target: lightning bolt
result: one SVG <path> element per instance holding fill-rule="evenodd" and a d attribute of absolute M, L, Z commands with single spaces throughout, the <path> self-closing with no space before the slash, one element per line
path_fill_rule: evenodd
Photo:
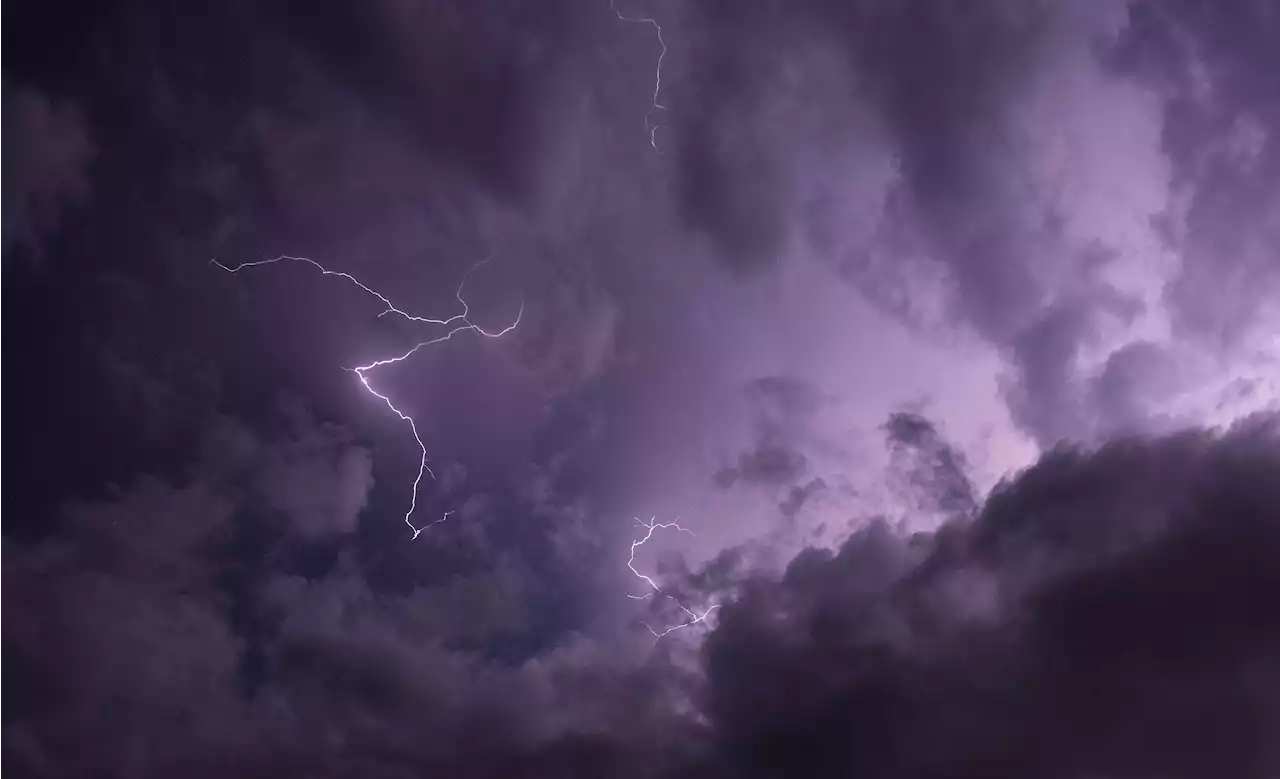
<path fill-rule="evenodd" d="M 628 598 L 635 600 L 644 600 L 658 594 L 670 599 L 689 617 L 688 621 L 671 626 L 660 632 L 647 623 L 643 623 L 654 637 L 655 643 L 668 634 L 704 621 L 714 609 L 719 608 L 719 604 L 712 605 L 700 614 L 688 608 L 674 596 L 666 594 L 652 578 L 636 569 L 635 558 L 637 550 L 651 539 L 657 530 L 670 529 L 693 535 L 691 531 L 678 524 L 679 517 L 674 522 L 658 523 L 655 516 L 646 523 L 638 518 L 634 519 L 646 532 L 642 538 L 632 541 L 627 568 L 651 590 L 642 595 L 628 594 Z M 660 100 L 662 84 L 662 66 L 668 49 L 664 39 L 661 25 L 654 18 L 626 16 L 617 8 L 616 0 L 610 0 L 610 8 L 619 20 L 627 23 L 648 24 L 653 27 L 661 50 L 658 56 L 655 71 L 655 84 L 650 106 L 645 115 L 645 127 L 649 134 L 651 147 L 659 154 L 663 153 L 656 145 L 656 131 L 662 126 L 652 123 L 654 111 L 666 111 L 667 107 Z"/>
<path fill-rule="evenodd" d="M 654 516 L 647 523 L 636 517 L 635 521 L 647 531 L 644 536 L 631 542 L 630 555 L 627 566 L 634 575 L 648 585 L 651 591 L 642 595 L 628 594 L 628 598 L 635 600 L 644 600 L 656 595 L 662 595 L 670 599 L 689 617 L 689 621 L 678 624 L 659 632 L 647 623 L 642 623 L 653 634 L 655 643 L 663 637 L 675 631 L 704 621 L 712 611 L 719 607 L 718 603 L 707 608 L 703 613 L 699 614 L 688 608 L 674 596 L 665 594 L 657 583 L 649 576 L 636 569 L 635 560 L 637 549 L 649 541 L 657 530 L 670 529 L 693 535 L 693 533 L 679 524 L 679 518 L 672 522 L 658 523 Z"/>
<path fill-rule="evenodd" d="M 448 328 L 443 335 L 420 342 L 400 355 L 375 360 L 363 365 L 343 369 L 355 374 L 366 391 L 381 401 L 402 421 L 407 423 L 421 452 L 418 471 L 412 483 L 410 504 L 403 521 L 412 531 L 414 540 L 427 528 L 445 521 L 454 511 L 447 511 L 439 518 L 421 526 L 415 525 L 412 519 L 416 509 L 420 484 L 427 474 L 435 481 L 436 476 L 428 464 L 428 451 L 419 433 L 415 420 L 396 406 L 389 397 L 374 388 L 368 374 L 378 368 L 405 360 L 423 348 L 450 340 L 453 336 L 463 332 L 471 331 L 488 338 L 499 338 L 517 327 L 523 315 L 524 305 L 522 300 L 516 319 L 500 331 L 487 331 L 469 320 L 469 306 L 462 294 L 469 275 L 490 260 L 491 256 L 469 269 L 460 282 L 454 296 L 462 307 L 462 312 L 446 319 L 437 319 L 412 315 L 397 307 L 386 297 L 345 272 L 331 271 L 312 259 L 285 255 L 270 259 L 243 263 L 232 268 L 213 259 L 210 263 L 232 274 L 244 269 L 288 261 L 307 264 L 320 271 L 321 275 L 338 277 L 351 283 L 380 302 L 385 308 L 378 316 L 394 315 L 415 323 L 443 326 Z"/>
<path fill-rule="evenodd" d="M 610 7 L 618 19 L 624 22 L 652 25 L 655 30 L 657 40 L 661 48 L 657 61 L 655 77 L 655 86 L 650 106 L 645 115 L 645 126 L 649 134 L 652 148 L 658 153 L 662 153 L 656 144 L 656 132 L 660 125 L 652 124 L 652 116 L 655 110 L 667 111 L 667 107 L 660 102 L 660 95 L 662 79 L 662 65 L 668 50 L 663 38 L 662 29 L 658 22 L 650 17 L 631 17 L 623 15 L 616 6 L 616 0 L 610 0 Z"/>

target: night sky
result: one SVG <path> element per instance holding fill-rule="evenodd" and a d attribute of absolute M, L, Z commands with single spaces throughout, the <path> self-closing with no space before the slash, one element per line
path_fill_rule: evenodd
<path fill-rule="evenodd" d="M 9 380 L 3 391 L 3 770 L 6 777 L 665 777 L 1273 778 L 1280 775 L 1280 39 L 1280 4 L 1264 0 L 793 0 L 388 0 L 178 3 L 12 0 L 3 5 L 3 298 Z M 409 516 L 421 451 L 429 467 Z"/>

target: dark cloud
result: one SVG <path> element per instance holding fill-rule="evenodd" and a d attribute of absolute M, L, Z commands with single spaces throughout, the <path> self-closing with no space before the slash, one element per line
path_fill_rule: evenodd
<path fill-rule="evenodd" d="M 1280 550 L 1276 491 L 1250 486 L 1280 464 L 1276 420 L 1261 420 L 1219 439 L 1195 433 L 1162 440 L 1116 442 L 1093 454 L 1065 452 L 1049 457 L 995 495 L 973 522 L 946 527 L 933 536 L 901 537 L 879 524 L 858 532 L 835 553 L 809 552 L 797 557 L 780 580 L 749 585 L 739 600 L 724 607 L 706 646 L 708 712 L 731 775 L 773 775 L 781 770 L 815 775 L 1156 776 L 1267 776 L 1277 768 L 1265 726 L 1280 713 L 1274 653 L 1280 627 L 1267 605 L 1280 589 L 1271 561 Z"/>
<path fill-rule="evenodd" d="M 1280 210 L 1280 89 L 1269 75 L 1280 65 L 1273 42 L 1280 33 L 1280 18 L 1267 3 L 1233 3 L 1214 5 L 1192 2 L 1158 3 L 1136 2 L 1130 5 L 1128 23 L 1110 54 L 1115 67 L 1154 88 L 1164 101 L 1162 147 L 1172 166 L 1178 199 L 1161 220 L 1169 240 L 1181 255 L 1181 270 L 1167 295 L 1183 334 L 1202 338 L 1219 347 L 1231 346 L 1252 328 L 1265 323 L 1280 280 L 1280 265 L 1275 250 Z"/>
<path fill-rule="evenodd" d="M 313 56 L 328 78 L 347 89 L 371 109 L 373 119 L 430 151 L 440 167 L 456 166 L 503 198 L 527 196 L 544 133 L 539 101 L 549 96 L 545 90 L 575 21 L 564 3 L 529 3 L 482 9 L 466 3 L 405 4 L 386 2 L 355 7 L 335 6 L 299 14 L 289 5 L 266 11 L 267 21 L 301 51 Z"/>
<path fill-rule="evenodd" d="M 814 478 L 802 486 L 794 486 L 790 488 L 785 499 L 779 506 L 779 511 L 788 518 L 795 517 L 813 496 L 828 487 L 822 478 Z"/>
<path fill-rule="evenodd" d="M 1211 377 L 1233 398 L 1267 399 L 1266 318 L 1275 287 L 1275 14 L 1259 3 L 1229 11 L 1194 3 L 1114 5 L 992 2 L 601 3 L 152 6 L 31 2 L 10 15 L 5 94 L 5 249 L 48 253 L 45 268 L 6 264 L 10 360 L 4 546 L 4 761 L 14 776 L 846 776 L 1272 776 L 1280 761 L 1267 736 L 1280 725 L 1276 559 L 1280 557 L 1277 420 L 1261 416 L 1227 431 L 1167 432 L 1204 416 L 1162 409 Z M 422 485 L 416 519 L 450 518 L 414 540 L 402 521 L 419 455 L 411 430 L 342 368 L 405 349 L 439 330 L 395 319 L 348 282 L 293 263 L 230 275 L 215 265 L 307 254 L 430 316 L 455 314 L 464 273 L 470 317 L 488 328 L 524 311 L 519 329 L 498 341 L 462 336 L 377 373 L 376 385 L 415 417 L 438 478 Z M 640 602 L 627 557 L 633 511 L 685 516 L 697 533 L 645 551 L 664 592 Z M 1034 465 L 997 447 L 1017 437 L 1001 414 L 991 451 L 976 454 L 969 428 L 984 429 L 994 394 L 1044 453 Z M 862 438 L 890 409 L 926 393 L 949 417 L 897 412 L 887 422 L 887 484 Z M 662 109 L 651 109 L 657 31 L 618 12 L 663 25 Z M 658 641 L 640 624 L 675 625 L 718 603 L 706 622 Z M 986 496 L 966 454 L 1008 477 Z M 1146 199 L 1133 208 L 1100 191 L 1133 180 Z M 831 533 L 843 544 L 795 553 L 794 540 Z M 1148 241 L 1153 211 L 1166 245 Z"/>
<path fill-rule="evenodd" d="M 769 423 L 768 419 L 776 419 L 781 417 L 801 418 L 811 414 L 829 400 L 820 391 L 803 380 L 792 376 L 779 375 L 761 377 L 748 383 L 745 389 L 747 396 L 758 404 L 763 414 L 768 416 L 765 424 Z"/>
<path fill-rule="evenodd" d="M 1131 432 L 1136 420 L 1151 420 L 1151 407 L 1159 403 L 1183 383 L 1180 379 L 1189 369 L 1184 358 L 1175 351 L 1148 341 L 1137 341 L 1117 350 L 1110 355 L 1093 388 L 1100 426 L 1107 431 Z"/>
<path fill-rule="evenodd" d="M 538 648 L 545 643 L 569 652 L 578 608 L 563 576 L 581 583 L 597 575 L 574 564 L 594 537 L 527 529 L 553 543 L 540 553 L 538 540 L 503 534 L 469 540 L 493 514 L 464 506 L 458 521 L 413 544 L 399 539 L 400 560 L 367 552 L 355 527 L 368 489 L 368 456 L 335 426 L 319 424 L 296 408 L 277 439 L 263 438 L 235 420 L 221 419 L 208 432 L 202 454 L 180 487 L 153 476 L 143 477 L 108 500 L 72 506 L 59 536 L 25 548 L 5 541 L 6 691 L 5 760 L 16 775 L 158 775 L 180 770 L 211 776 L 306 771 L 322 766 L 338 775 L 454 768 L 495 748 L 514 755 L 541 725 L 525 715 L 541 706 L 541 670 L 520 664 L 537 656 L 550 672 L 574 675 L 573 666 Z M 525 529 L 549 519 L 557 498 L 547 494 L 540 509 L 509 501 L 498 510 L 517 516 Z M 448 566 L 432 566 L 433 549 Z"/>
<path fill-rule="evenodd" d="M 717 471 L 712 480 L 721 488 L 731 487 L 739 482 L 749 485 L 776 487 L 791 484 L 805 475 L 809 466 L 808 459 L 800 449 L 799 443 L 815 413 L 830 401 L 827 397 L 804 381 L 793 376 L 766 376 L 748 382 L 743 390 L 755 413 L 755 444 L 750 450 L 739 455 L 735 464 Z M 788 498 L 787 505 L 794 504 L 796 511 L 806 498 Z"/>
<path fill-rule="evenodd" d="M 89 167 L 95 155 L 95 146 L 84 115 L 72 101 L 56 99 L 40 92 L 6 83 L 4 89 L 4 245 L 6 253 L 16 242 L 39 254 L 41 241 L 57 228 L 63 209 L 87 198 L 90 193 Z"/>
<path fill-rule="evenodd" d="M 740 456 L 735 467 L 716 472 L 716 482 L 722 486 L 730 486 L 739 480 L 752 484 L 775 485 L 788 483 L 803 475 L 806 468 L 806 458 L 800 453 L 781 445 L 762 442 L 759 447 Z"/>
<path fill-rule="evenodd" d="M 808 775 L 1159 776 L 1269 776 L 1277 767 L 1268 732 L 1280 713 L 1280 625 L 1271 606 L 1280 592 L 1274 561 L 1280 553 L 1280 492 L 1269 486 L 1280 463 L 1280 419 L 1259 417 L 1224 434 L 1189 432 L 1165 438 L 1119 440 L 1092 452 L 1059 450 L 999 489 L 976 514 L 929 533 L 905 535 L 873 522 L 833 551 L 803 551 L 781 575 L 743 575 L 732 554 L 691 575 L 686 590 L 727 594 L 694 671 L 656 656 L 641 664 L 566 633 L 555 646 L 514 665 L 462 647 L 469 631 L 502 633 L 528 608 L 504 604 L 532 579 L 499 566 L 481 580 L 392 592 L 373 587 L 350 557 L 319 577 L 286 573 L 277 559 L 249 593 L 253 621 L 238 615 L 223 563 L 242 493 L 209 483 L 180 489 L 148 478 L 111 501 L 71 512 L 84 542 L 5 547 L 6 763 L 14 775 L 248 775 L 321 771 L 329 775 L 395 776 L 434 771 L 493 776 L 534 766 L 557 775 L 749 776 L 796 770 Z M 935 430 L 921 418 L 898 414 L 887 427 L 895 443 L 939 454 Z"/>
<path fill-rule="evenodd" d="M 1092 340 L 1089 330 L 1093 314 L 1087 307 L 1055 306 L 1044 314 L 1042 318 L 1013 339 L 1010 352 L 1019 369 L 1005 388 L 1013 420 L 1043 445 L 1052 445 L 1088 429 L 1086 403 L 1074 365 L 1082 346 Z"/>
<path fill-rule="evenodd" d="M 1060 11 L 1044 4 L 977 3 L 960 12 L 941 3 L 901 3 L 805 4 L 792 8 L 760 6 L 733 14 L 720 7 L 703 9 L 710 39 L 694 123 L 683 169 L 696 200 L 684 213 L 716 238 L 728 263 L 751 268 L 778 256 L 796 211 L 809 211 L 802 223 L 821 252 L 879 306 L 918 326 L 938 319 L 937 308 L 994 345 L 1010 363 L 1009 392 L 1017 421 L 1043 445 L 1078 434 L 1081 414 L 1062 405 L 1076 378 L 1073 358 L 1110 311 L 1116 292 L 1086 269 L 1098 265 L 1095 248 L 1066 239 L 1052 198 L 1033 181 L 1017 113 L 1035 94 L 1037 78 L 1049 71 L 1062 40 Z M 810 205 L 788 177 L 816 147 L 836 158 L 851 147 L 862 157 L 849 174 L 881 182 L 882 191 L 850 217 L 820 205 L 830 199 L 858 197 L 846 180 L 815 184 L 822 192 Z M 781 142 L 764 143 L 747 128 L 768 127 L 788 99 L 769 90 L 787 67 L 801 68 L 814 48 L 835 53 L 821 64 L 842 74 L 838 78 L 810 75 L 798 82 L 806 86 L 825 78 L 819 99 L 796 104 Z M 1076 288 L 1061 287 L 1046 269 L 1078 264 Z M 940 302 L 930 302 L 928 289 L 940 285 Z M 856 219 L 871 221 L 861 229 L 839 223 Z M 875 159 L 892 160 L 885 172 L 876 171 Z M 842 145 L 829 128 L 835 126 L 847 133 Z M 823 171 L 804 172 L 821 183 Z"/>
<path fill-rule="evenodd" d="M 260 468 L 261 488 L 269 503 L 287 517 L 301 533 L 309 535 L 353 531 L 372 484 L 372 466 L 368 451 L 358 447 L 349 447 L 337 453 L 324 452 L 322 447 L 307 441 L 299 441 L 287 447 L 282 447 Z"/>
<path fill-rule="evenodd" d="M 906 482 L 898 487 L 909 494 L 910 503 L 917 512 L 934 512 L 945 518 L 967 517 L 978 507 L 978 497 L 966 471 L 966 457 L 940 434 L 933 423 L 918 414 L 898 411 L 890 417 L 884 428 L 891 455 L 891 472 L 900 475 Z"/>

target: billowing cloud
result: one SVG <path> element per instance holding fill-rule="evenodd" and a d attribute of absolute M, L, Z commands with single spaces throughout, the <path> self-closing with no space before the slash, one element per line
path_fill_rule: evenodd
<path fill-rule="evenodd" d="M 478 545 L 469 537 L 486 512 L 463 507 L 466 518 L 415 544 L 397 545 L 403 561 L 364 553 L 352 529 L 368 487 L 368 455 L 345 442 L 342 432 L 297 413 L 276 439 L 256 436 L 237 420 L 221 419 L 209 430 L 201 461 L 180 487 L 146 475 L 108 499 L 69 508 L 61 536 L 28 547 L 5 542 L 5 655 L 25 681 L 6 690 L 6 705 L 23 714 L 5 725 L 5 757 L 19 774 L 160 774 L 190 765 L 209 775 L 279 770 L 394 771 L 396 766 L 454 766 L 496 748 L 513 755 L 532 738 L 557 738 L 590 700 L 574 699 L 549 712 L 562 719 L 559 725 L 526 716 L 552 694 L 544 675 L 576 677 L 575 642 L 555 610 L 574 611 L 557 579 L 589 580 L 594 569 L 573 567 L 591 540 L 566 533 L 540 558 L 533 538 L 512 555 L 510 539 Z M 525 527 L 537 521 L 532 508 L 509 502 L 502 510 L 525 513 Z M 401 562 L 424 568 L 411 577 L 392 577 Z M 432 546 L 448 566 L 432 568 Z M 459 553 L 479 558 L 473 567 L 455 558 Z M 537 649 L 552 640 L 556 653 Z"/>
<path fill-rule="evenodd" d="M 1252 335 L 1256 327 L 1274 327 L 1276 313 L 1272 304 L 1280 277 L 1274 246 L 1280 223 L 1280 186 L 1276 184 L 1280 153 L 1280 92 L 1268 75 L 1280 64 L 1273 46 L 1268 45 L 1280 31 L 1280 21 L 1265 3 L 1216 8 L 1189 2 L 1162 4 L 1139 2 L 1132 4 L 1127 25 L 1112 56 L 1117 69 L 1151 86 L 1163 101 L 1162 149 L 1172 163 L 1177 197 L 1161 221 L 1168 240 L 1176 247 L 1183 262 L 1168 296 L 1181 331 L 1224 347 Z"/>
<path fill-rule="evenodd" d="M 1275 602 L 1277 421 L 1246 413 L 1280 403 L 1280 354 L 1275 345 L 1276 16 L 1259 3 L 1230 11 L 1190 2 L 730 2 L 368 3 L 319 9 L 239 4 L 73 9 L 53 0 L 15 10 L 6 97 L 5 251 L 25 231 L 49 262 L 5 266 L 11 358 L 5 540 L 5 761 L 16 776 L 280 775 L 893 776 L 1272 776 L 1280 763 L 1266 736 L 1280 720 Z M 293 262 L 228 274 L 208 261 L 235 263 L 284 254 L 312 256 L 421 315 L 521 326 L 499 340 L 465 334 L 378 369 L 374 384 L 416 423 L 413 431 L 346 370 L 441 334 L 439 324 L 398 319 L 348 281 Z M 417 431 L 437 477 L 421 484 L 416 520 L 450 517 L 415 539 L 403 523 L 418 462 Z M 636 519 L 682 522 L 634 551 Z M 655 642 L 643 623 L 662 629 L 715 605 L 705 621 Z"/>
<path fill-rule="evenodd" d="M 1280 639 L 1272 604 L 1280 588 L 1273 561 L 1280 552 L 1280 493 L 1265 485 L 1280 466 L 1280 419 L 1261 417 L 1221 434 L 1191 431 L 1163 438 L 1118 440 L 1093 451 L 1057 450 L 995 492 L 973 515 L 955 519 L 933 532 L 905 534 L 873 521 L 834 549 L 800 553 L 781 574 L 743 574 L 728 556 L 689 580 L 689 591 L 720 592 L 724 600 L 694 666 L 678 660 L 677 643 L 649 658 L 591 626 L 513 664 L 477 638 L 531 611 L 501 605 L 533 580 L 501 564 L 470 585 L 462 579 L 401 593 L 375 588 L 350 556 L 320 577 L 304 578 L 272 567 L 248 590 L 227 589 L 225 542 L 241 507 L 213 484 L 180 489 L 146 479 L 114 500 L 71 513 L 84 543 L 5 548 L 6 591 L 15 596 L 6 619 L 6 655 L 24 680 L 6 691 L 5 760 L 20 774 L 158 775 L 188 765 L 210 774 L 324 770 L 378 777 L 437 770 L 486 774 L 524 765 L 578 774 L 752 776 L 799 770 L 814 776 L 970 774 L 997 775 L 1268 776 L 1276 767 L 1266 725 L 1280 715 L 1280 690 L 1273 661 Z M 926 449 L 934 433 L 920 420 L 900 415 L 889 426 L 895 441 Z"/>
<path fill-rule="evenodd" d="M 1278 465 L 1275 419 L 1248 424 L 1219 440 L 1196 432 L 1161 440 L 1116 442 L 1092 454 L 1052 454 L 990 499 L 976 520 L 947 526 L 934 535 L 903 537 L 878 524 L 857 533 L 835 553 L 813 551 L 799 556 L 780 579 L 749 585 L 740 600 L 724 607 L 706 648 L 708 713 L 731 775 L 771 775 L 784 770 L 829 777 L 863 772 L 886 776 L 959 775 L 1080 776 L 1096 775 L 1263 776 L 1274 770 L 1276 757 L 1259 726 L 1280 714 L 1271 656 L 1280 631 L 1266 604 L 1279 585 L 1270 561 L 1280 550 L 1274 491 L 1248 486 Z"/>
<path fill-rule="evenodd" d="M 934 337 L 955 338 L 955 326 L 993 346 L 1007 367 L 1001 382 L 1013 421 L 1043 447 L 1065 440 L 1092 440 L 1119 426 L 1148 429 L 1168 410 L 1130 405 L 1125 420 L 1102 419 L 1094 389 L 1109 354 L 1155 337 L 1166 347 L 1169 318 L 1210 338 L 1200 346 L 1214 356 L 1223 337 L 1240 342 L 1224 361 L 1260 370 L 1258 352 L 1275 351 L 1267 337 L 1272 266 L 1266 249 L 1275 198 L 1265 183 L 1272 113 L 1264 76 L 1268 47 L 1239 44 L 1266 35 L 1275 21 L 1175 6 L 1100 4 L 1078 11 L 1047 4 L 976 3 L 960 14 L 940 3 L 806 3 L 781 9 L 702 6 L 695 18 L 706 35 L 688 93 L 677 93 L 688 113 L 682 170 L 696 196 L 683 214 L 711 236 L 730 267 L 760 269 L 807 251 L 834 265 L 875 305 Z M 1201 413 L 1207 415 L 1209 377 L 1184 371 L 1160 376 L 1167 397 L 1199 392 Z M 1130 365 L 1105 381 L 1134 381 L 1136 393 L 1151 382 Z"/>

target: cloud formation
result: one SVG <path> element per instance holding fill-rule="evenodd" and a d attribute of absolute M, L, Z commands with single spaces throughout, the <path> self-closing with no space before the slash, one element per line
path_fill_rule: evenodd
<path fill-rule="evenodd" d="M 249 494 L 210 482 L 179 488 L 148 478 L 108 502 L 76 508 L 68 519 L 84 531 L 80 542 L 6 548 L 6 659 L 18 673 L 6 691 L 5 762 L 19 775 L 160 775 L 179 769 L 212 775 L 323 771 L 333 775 L 396 776 L 425 770 L 487 775 L 530 765 L 574 775 L 752 776 L 799 770 L 809 775 L 1192 776 L 1267 776 L 1277 768 L 1266 724 L 1280 716 L 1280 682 L 1274 666 L 1280 631 L 1271 606 L 1280 589 L 1273 562 L 1280 553 L 1280 493 L 1268 485 L 1280 465 L 1280 419 L 1260 416 L 1224 434 L 1190 431 L 1163 438 L 1118 440 L 1094 451 L 1058 450 L 1000 488 L 972 515 L 953 519 L 935 532 L 903 533 L 873 520 L 836 549 L 803 551 L 781 574 L 699 572 L 725 599 L 692 669 L 671 654 L 618 653 L 606 632 L 561 633 L 552 646 L 513 664 L 491 655 L 492 641 L 527 607 L 501 605 L 533 580 L 500 564 L 472 582 L 457 577 L 398 593 L 373 587 L 354 557 L 318 576 L 290 574 L 278 558 L 238 584 L 227 545 Z M 899 415 L 888 426 L 894 440 L 925 451 L 933 433 L 924 420 Z"/>
<path fill-rule="evenodd" d="M 1276 16 L 1265 4 L 936 2 L 567 2 L 310 5 L 103 6 L 90 18 L 53 0 L 20 9 L 26 27 L 64 32 L 7 54 L 5 216 L 5 253 L 24 235 L 50 254 L 49 274 L 7 263 L 11 362 L 5 541 L 5 767 L 17 776 L 850 776 L 1273 776 L 1280 759 L 1267 737 L 1280 723 L 1276 559 L 1280 557 L 1277 418 L 1244 413 L 1280 404 L 1276 317 Z M 420 493 L 422 515 L 451 517 L 412 542 L 401 520 L 418 454 L 408 430 L 341 370 L 416 342 L 426 329 L 380 316 L 375 301 L 300 267 L 229 277 L 209 264 L 309 254 L 384 291 L 404 309 L 451 316 L 464 273 L 471 317 L 489 327 L 524 305 L 520 329 L 498 341 L 460 338 L 379 373 L 378 386 L 415 414 L 439 478 Z M 684 620 L 673 598 L 641 600 L 627 558 L 636 516 L 680 519 L 697 533 L 657 537 L 639 562 L 681 604 L 718 607 L 705 623 L 654 642 L 644 625 Z M 622 11 L 663 25 L 662 109 L 651 110 L 659 40 Z"/>

